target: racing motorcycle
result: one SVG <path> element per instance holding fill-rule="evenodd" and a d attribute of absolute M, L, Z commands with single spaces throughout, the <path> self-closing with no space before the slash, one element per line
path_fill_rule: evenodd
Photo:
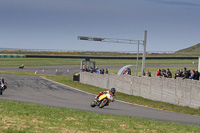
<path fill-rule="evenodd" d="M 0 86 L 0 95 L 2 95 L 4 90 L 7 88 L 6 83 L 2 84 Z"/>
<path fill-rule="evenodd" d="M 108 93 L 102 95 L 98 98 L 96 98 L 92 101 L 90 105 L 91 105 L 91 107 L 99 106 L 97 107 L 102 108 L 105 106 L 108 106 L 111 101 L 114 101 L 114 97 L 108 92 Z"/>

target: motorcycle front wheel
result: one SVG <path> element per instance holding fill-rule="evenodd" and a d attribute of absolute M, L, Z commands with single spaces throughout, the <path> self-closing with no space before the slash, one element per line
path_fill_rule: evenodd
<path fill-rule="evenodd" d="M 95 101 L 92 101 L 90 105 L 92 106 L 90 107 L 95 107 L 96 105 Z"/>

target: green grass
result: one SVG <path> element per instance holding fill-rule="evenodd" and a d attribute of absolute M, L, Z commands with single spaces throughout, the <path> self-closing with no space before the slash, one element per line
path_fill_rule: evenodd
<path fill-rule="evenodd" d="M 79 65 L 81 64 L 81 60 L 84 60 L 82 59 L 73 59 L 51 58 L 13 58 L 0 58 L 0 67 L 18 67 L 24 64 L 26 68 L 26 66 L 58 66 L 75 65 Z M 193 59 L 178 60 L 172 59 L 166 59 L 164 60 L 146 60 L 146 65 L 158 65 L 156 64 L 163 65 L 172 64 L 176 65 L 183 64 L 192 64 L 193 61 L 196 65 L 198 63 L 198 59 L 193 60 Z M 107 60 L 99 59 L 95 59 L 91 61 L 96 61 L 96 65 L 127 65 L 131 64 L 134 65 L 136 64 L 136 60 L 124 59 L 105 59 Z M 140 61 L 139 59 L 139 65 L 143 64 L 142 63 L 141 59 Z"/>
<path fill-rule="evenodd" d="M 39 105 L 33 104 L 23 103 L 8 101 L 1 100 L 0 105 L 0 132 L 11 133 L 31 133 L 35 132 L 40 133 L 66 133 L 77 132 L 84 133 L 93 132 L 116 133 L 121 133 L 128 132 L 126 133 L 141 132 L 164 132 L 169 133 L 167 132 L 180 133 L 198 133 L 200 130 L 200 126 L 185 125 L 173 123 L 161 122 L 136 118 L 125 116 L 99 114 L 82 111 L 64 108 L 59 108 Z"/>
<path fill-rule="evenodd" d="M 199 53 L 200 49 L 200 43 L 197 44 L 192 46 L 184 49 L 182 49 L 176 52 L 176 53 L 180 54 L 181 53 L 191 53 L 192 54 Z"/>

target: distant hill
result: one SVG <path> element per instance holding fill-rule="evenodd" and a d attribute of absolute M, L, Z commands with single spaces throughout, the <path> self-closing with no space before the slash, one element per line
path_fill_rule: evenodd
<path fill-rule="evenodd" d="M 175 53 L 192 53 L 190 54 L 195 53 L 200 53 L 200 43 L 199 43 L 195 45 L 187 48 L 176 51 Z"/>

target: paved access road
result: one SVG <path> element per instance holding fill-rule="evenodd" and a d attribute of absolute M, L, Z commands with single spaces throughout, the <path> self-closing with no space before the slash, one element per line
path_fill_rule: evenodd
<path fill-rule="evenodd" d="M 0 96 L 0 99 L 16 101 L 23 102 L 33 103 L 58 107 L 63 107 L 81 110 L 98 113 L 113 114 L 129 116 L 148 119 L 162 121 L 175 122 L 185 124 L 197 125 L 200 126 L 200 117 L 177 113 L 148 108 L 131 104 L 116 101 L 105 107 L 105 108 L 101 109 L 97 107 L 93 108 L 90 107 L 90 103 L 93 99 L 95 95 L 88 94 L 77 90 L 70 87 L 59 84 L 37 76 L 31 76 L 9 75 L 2 75 L 1 73 L 0 77 L 4 77 L 6 80 L 8 85 L 8 89 Z"/>
<path fill-rule="evenodd" d="M 1 67 L 0 70 L 3 71 L 32 71 L 34 74 L 36 71 L 36 74 L 43 74 L 54 75 L 69 76 L 73 76 L 75 73 L 80 72 L 80 66 L 76 65 L 72 66 L 49 66 L 33 67 L 26 67 L 25 65 L 24 69 L 19 69 L 19 67 Z M 163 68 L 178 67 L 183 69 L 185 67 L 198 67 L 197 64 L 192 64 L 190 65 L 146 65 L 146 68 L 157 67 L 162 69 Z M 112 69 L 119 69 L 123 67 L 125 65 L 98 65 L 97 67 L 101 69 L 107 69 L 105 68 Z M 138 68 L 142 67 L 139 64 Z M 138 73 L 140 73 L 139 71 Z"/>

